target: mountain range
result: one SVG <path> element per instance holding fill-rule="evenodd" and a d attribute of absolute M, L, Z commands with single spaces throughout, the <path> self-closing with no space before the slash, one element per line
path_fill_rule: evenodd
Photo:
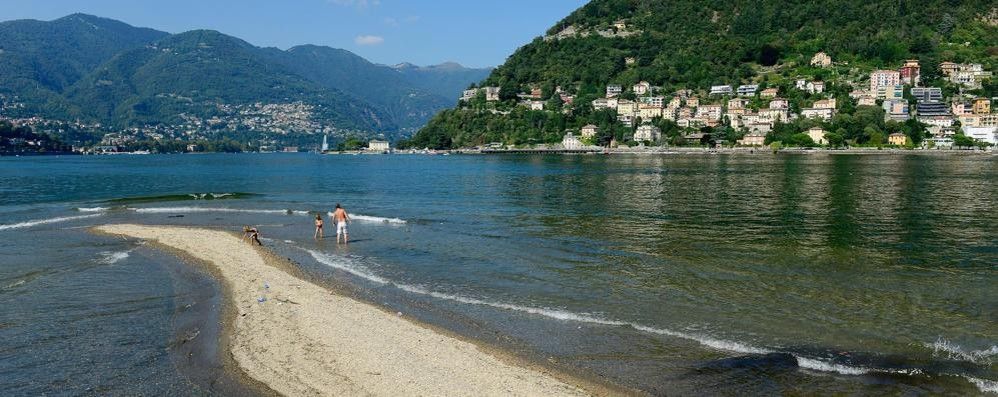
<path fill-rule="evenodd" d="M 209 126 L 230 135 L 260 127 L 238 117 L 254 110 L 276 120 L 265 128 L 280 125 L 289 132 L 309 133 L 318 130 L 340 132 L 377 133 L 392 137 L 403 136 L 421 126 L 439 110 L 453 105 L 463 88 L 486 77 L 491 69 L 469 69 L 453 63 L 424 67 L 407 64 L 392 66 L 375 64 L 346 50 L 306 44 L 285 50 L 259 47 L 217 31 L 201 30 L 172 34 L 84 14 L 74 14 L 53 21 L 17 20 L 0 23 L 0 116 L 13 118 L 38 117 L 46 119 L 100 124 L 111 129 L 141 128 L 155 126 L 161 130 L 191 130 Z M 281 105 L 274 112 L 258 111 L 268 105 Z M 288 119 L 300 121 L 277 124 Z"/>

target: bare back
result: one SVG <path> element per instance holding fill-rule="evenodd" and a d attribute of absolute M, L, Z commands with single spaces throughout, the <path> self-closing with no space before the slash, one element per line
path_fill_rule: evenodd
<path fill-rule="evenodd" d="M 333 216 L 334 219 L 337 223 L 350 221 L 349 220 L 349 218 L 346 212 L 343 208 L 337 208 L 334 213 Z"/>

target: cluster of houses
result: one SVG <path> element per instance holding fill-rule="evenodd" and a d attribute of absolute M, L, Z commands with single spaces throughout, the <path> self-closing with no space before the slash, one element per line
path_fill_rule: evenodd
<path fill-rule="evenodd" d="M 801 118 L 831 121 L 841 104 L 830 94 L 792 113 L 788 99 L 781 98 L 779 88 L 760 89 L 759 85 L 750 84 L 737 86 L 725 85 L 712 86 L 705 98 L 698 97 L 692 90 L 680 90 L 669 96 L 659 94 L 661 89 L 644 80 L 630 87 L 613 84 L 606 86 L 605 97 L 591 101 L 595 110 L 615 110 L 619 124 L 636 128 L 633 139 L 639 142 L 655 142 L 661 138 L 661 132 L 649 122 L 655 119 L 668 119 L 685 128 L 714 127 L 725 125 L 747 132 L 737 143 L 741 145 L 762 145 L 766 136 L 778 121 L 785 123 Z M 957 132 L 991 145 L 998 144 L 998 115 L 991 110 L 991 99 L 956 95 L 946 101 L 941 87 L 924 87 L 921 83 L 921 68 L 918 60 L 907 60 L 898 70 L 877 70 L 870 73 L 868 86 L 852 91 L 849 96 L 859 105 L 882 106 L 885 112 L 885 120 L 904 121 L 912 118 L 926 124 L 935 144 L 941 146 L 952 145 L 952 138 Z M 979 64 L 958 64 L 943 61 L 940 72 L 949 80 L 967 89 L 981 88 L 982 80 L 992 76 Z M 824 82 L 798 78 L 792 89 L 822 96 L 826 88 Z M 535 110 L 544 110 L 540 89 L 520 95 L 521 104 Z M 563 146 L 567 147 L 595 136 L 595 126 L 585 126 L 577 137 L 572 133 L 565 136 Z M 826 67 L 832 64 L 832 58 L 821 52 L 813 55 L 811 66 Z M 822 128 L 816 127 L 806 132 L 815 143 L 827 144 Z M 896 131 L 888 136 L 888 144 L 907 145 L 908 137 Z M 757 109 L 749 105 L 758 97 L 766 103 Z M 484 87 L 487 93 L 494 92 L 494 99 L 498 101 L 498 87 Z M 691 142 L 703 137 L 693 132 L 684 137 Z M 575 98 L 558 90 L 567 105 Z M 634 100 L 623 98 L 628 88 L 633 95 Z M 914 104 L 904 97 L 906 86 Z M 477 95 L 477 90 L 471 90 L 464 95 Z"/>

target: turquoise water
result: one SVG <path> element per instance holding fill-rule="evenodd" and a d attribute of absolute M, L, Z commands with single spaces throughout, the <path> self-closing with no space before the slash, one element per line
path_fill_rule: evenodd
<path fill-rule="evenodd" d="M 102 390 L 126 394 L 186 394 L 201 388 L 170 355 L 179 303 L 196 288 L 176 278 L 176 260 L 134 242 L 91 235 L 80 227 L 113 222 L 203 225 L 235 229 L 248 224 L 260 226 L 267 244 L 323 281 L 352 289 L 360 297 L 508 349 L 656 394 L 916 393 L 975 394 L 998 389 L 998 212 L 998 164 L 992 156 L 842 155 L 586 156 L 353 156 L 220 154 L 214 155 L 0 158 L 0 236 L 5 252 L 0 274 L 0 350 L 0 387 L 18 394 L 73 393 Z M 313 239 L 309 211 L 328 212 L 337 201 L 357 215 L 349 248 Z"/>

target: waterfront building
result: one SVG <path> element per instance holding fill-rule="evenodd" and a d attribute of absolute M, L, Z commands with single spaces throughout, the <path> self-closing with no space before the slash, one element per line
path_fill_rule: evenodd
<path fill-rule="evenodd" d="M 562 143 L 563 148 L 567 150 L 578 150 L 583 148 L 584 146 L 580 139 L 575 136 L 571 131 L 567 131 L 563 138 Z"/>
<path fill-rule="evenodd" d="M 737 145 L 748 146 L 763 146 L 766 138 L 766 133 L 762 132 L 755 131 L 747 134 L 741 139 L 737 141 Z"/>
<path fill-rule="evenodd" d="M 908 139 L 906 135 L 902 133 L 897 132 L 889 135 L 888 138 L 888 143 L 892 145 L 903 146 L 907 144 Z"/>
<path fill-rule="evenodd" d="M 655 142 L 661 139 L 661 130 L 657 127 L 650 124 L 643 124 L 637 128 L 637 130 L 634 135 L 634 140 L 640 142 L 644 141 L 647 142 Z"/>
<path fill-rule="evenodd" d="M 807 132 L 808 136 L 817 144 L 821 145 L 825 145 L 828 143 L 825 137 L 826 132 L 820 127 L 812 127 Z"/>
<path fill-rule="evenodd" d="M 380 140 L 372 140 L 369 142 L 368 149 L 369 151 L 380 152 L 384 152 L 390 150 L 390 146 L 389 142 Z"/>
<path fill-rule="evenodd" d="M 598 127 L 592 124 L 588 124 L 581 128 L 581 136 L 584 138 L 591 138 L 596 136 L 598 132 Z"/>
<path fill-rule="evenodd" d="M 979 127 L 963 126 L 961 128 L 964 135 L 978 141 L 993 145 L 998 144 L 998 128 L 994 127 Z"/>

